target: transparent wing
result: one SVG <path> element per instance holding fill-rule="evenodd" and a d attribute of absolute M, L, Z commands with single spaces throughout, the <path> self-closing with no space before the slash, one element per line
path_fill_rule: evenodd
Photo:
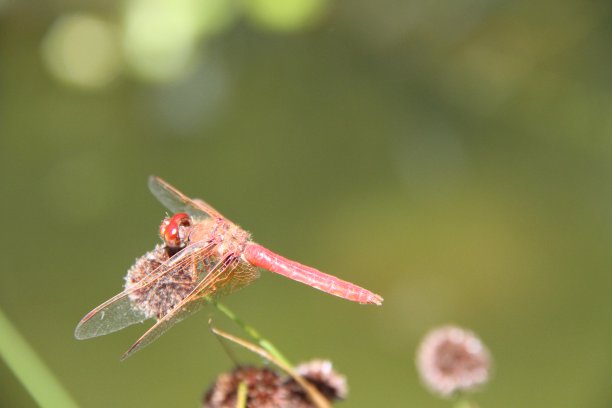
<path fill-rule="evenodd" d="M 136 291 L 146 290 L 168 274 L 174 271 L 190 267 L 190 263 L 197 259 L 201 264 L 210 254 L 213 244 L 202 241 L 191 245 L 187 247 L 163 263 L 131 288 L 120 293 L 103 303 L 84 316 L 75 329 L 75 338 L 80 339 L 86 339 L 103 335 L 117 331 L 133 324 L 140 323 L 149 318 L 144 312 L 133 306 L 129 296 Z"/>
<path fill-rule="evenodd" d="M 202 200 L 198 199 L 191 199 L 181 192 L 160 178 L 155 176 L 150 176 L 148 184 L 150 190 L 157 199 L 167 208 L 174 213 L 185 212 L 192 216 L 199 218 L 214 217 L 222 216 L 221 214 Z"/>
<path fill-rule="evenodd" d="M 253 282 L 259 275 L 257 269 L 243 262 L 238 257 L 230 256 L 220 261 L 212 268 L 207 276 L 170 312 L 161 318 L 131 346 L 129 350 L 124 353 L 120 360 L 125 359 L 154 341 L 174 325 L 196 312 L 209 303 L 208 299 L 233 292 Z"/>
<path fill-rule="evenodd" d="M 76 338 L 81 340 L 99 336 L 114 332 L 122 329 L 130 325 L 142 322 L 148 318 L 143 312 L 133 307 L 126 292 L 122 292 L 102 304 L 84 316 L 77 326 L 74 334 Z"/>

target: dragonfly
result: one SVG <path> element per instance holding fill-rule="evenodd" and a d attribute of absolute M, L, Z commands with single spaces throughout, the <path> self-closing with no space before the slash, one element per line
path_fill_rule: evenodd
<path fill-rule="evenodd" d="M 127 273 L 124 290 L 100 305 L 84 316 L 75 329 L 75 338 L 86 339 L 111 333 L 152 318 L 157 320 L 122 356 L 122 360 L 154 341 L 175 324 L 201 309 L 213 299 L 229 294 L 249 284 L 258 278 L 260 268 L 286 277 L 332 295 L 361 304 L 382 305 L 382 297 L 356 285 L 279 255 L 253 241 L 250 234 L 226 218 L 203 200 L 190 198 L 159 177 L 151 176 L 148 184 L 151 192 L 173 215 L 163 219 L 158 232 L 163 242 L 137 260 Z"/>

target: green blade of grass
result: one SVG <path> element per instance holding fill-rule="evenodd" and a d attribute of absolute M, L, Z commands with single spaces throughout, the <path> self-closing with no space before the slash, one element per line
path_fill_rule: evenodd
<path fill-rule="evenodd" d="M 6 363 L 34 400 L 43 408 L 59 407 L 70 408 L 78 406 L 49 369 L 0 309 L 0 356 Z"/>

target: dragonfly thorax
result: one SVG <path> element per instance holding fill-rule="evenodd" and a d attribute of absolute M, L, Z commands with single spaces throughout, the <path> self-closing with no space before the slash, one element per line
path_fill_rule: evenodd
<path fill-rule="evenodd" d="M 213 244 L 217 253 L 220 258 L 230 254 L 241 254 L 245 246 L 250 241 L 250 234 L 246 231 L 224 218 L 209 218 L 198 222 L 192 226 L 191 233 L 189 238 L 190 242 L 195 242 L 204 240 Z"/>

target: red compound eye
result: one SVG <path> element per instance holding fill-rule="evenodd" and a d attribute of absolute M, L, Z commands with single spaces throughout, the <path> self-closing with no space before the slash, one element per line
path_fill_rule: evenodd
<path fill-rule="evenodd" d="M 170 224 L 170 218 L 165 218 L 162 222 L 159 228 L 159 233 L 162 238 L 164 238 L 166 229 L 169 224 Z"/>
<path fill-rule="evenodd" d="M 181 227 L 189 227 L 191 223 L 189 215 L 186 213 L 176 213 L 171 218 L 167 218 L 163 220 L 160 226 L 160 235 L 168 247 L 173 248 L 181 248 L 185 246 L 186 237 L 181 235 Z"/>

